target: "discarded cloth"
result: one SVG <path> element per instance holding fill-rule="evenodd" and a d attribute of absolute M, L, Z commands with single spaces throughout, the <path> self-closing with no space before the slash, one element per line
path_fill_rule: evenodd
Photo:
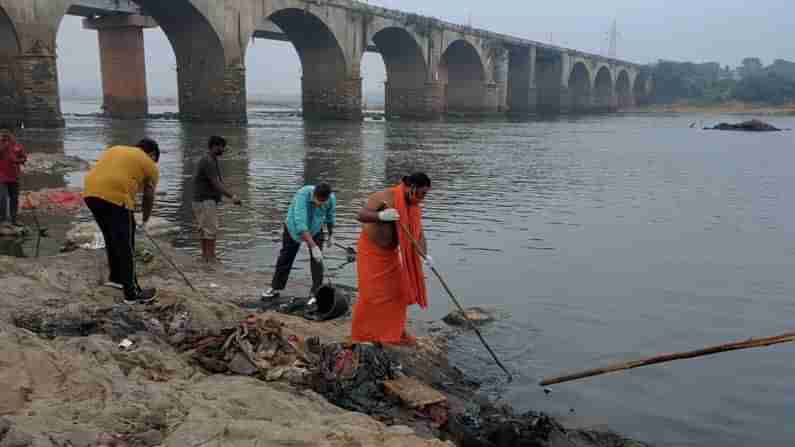
<path fill-rule="evenodd" d="M 26 210 L 34 209 L 39 211 L 53 213 L 71 213 L 80 210 L 84 204 L 82 196 L 80 192 L 61 189 L 46 189 L 38 191 L 23 192 L 20 202 L 21 209 Z"/>
<path fill-rule="evenodd" d="M 313 370 L 312 384 L 315 391 L 323 395 L 332 403 L 348 410 L 372 413 L 379 407 L 385 406 L 386 397 L 381 386 L 384 381 L 396 378 L 401 372 L 401 366 L 381 345 L 367 343 L 352 345 L 340 343 L 334 343 L 318 347 L 319 357 L 317 365 Z"/>
<path fill-rule="evenodd" d="M 310 364 L 305 355 L 302 341 L 298 336 L 283 334 L 283 323 L 273 319 L 262 319 L 252 315 L 239 323 L 237 327 L 224 330 L 220 336 L 205 337 L 193 343 L 193 357 L 200 365 L 213 372 L 231 372 L 235 374 L 254 376 L 267 381 L 286 380 L 294 384 L 304 383 L 309 375 L 308 368 Z"/>

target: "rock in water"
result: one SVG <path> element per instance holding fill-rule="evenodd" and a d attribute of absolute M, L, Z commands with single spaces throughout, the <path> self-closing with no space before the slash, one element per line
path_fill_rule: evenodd
<path fill-rule="evenodd" d="M 443 318 L 443 321 L 449 325 L 456 326 L 467 327 L 469 323 L 466 321 L 468 320 L 478 326 L 484 324 L 492 322 L 496 320 L 496 310 L 479 307 L 466 308 L 463 313 L 459 310 L 452 312 Z"/>
<path fill-rule="evenodd" d="M 737 124 L 721 123 L 711 128 L 707 130 L 725 130 L 748 131 L 779 131 L 783 130 L 759 120 L 754 119 L 749 121 L 745 121 Z"/>

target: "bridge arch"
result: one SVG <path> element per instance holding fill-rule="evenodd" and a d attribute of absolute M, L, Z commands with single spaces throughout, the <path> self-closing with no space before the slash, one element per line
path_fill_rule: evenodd
<path fill-rule="evenodd" d="M 346 53 L 343 44 L 338 38 L 334 30 L 323 17 L 305 9 L 289 6 L 269 11 L 263 19 L 272 21 L 286 35 L 299 56 L 302 72 L 301 83 L 303 116 L 308 119 L 344 118 L 351 105 L 346 102 L 352 100 L 360 104 L 361 98 L 361 83 L 360 79 L 351 80 L 351 66 L 359 66 L 358 61 L 354 64 Z"/>
<path fill-rule="evenodd" d="M 568 81 L 568 85 L 570 97 L 571 110 L 575 112 L 579 112 L 587 110 L 591 108 L 592 100 L 591 101 L 592 92 L 591 79 L 592 79 L 590 71 L 588 67 L 582 60 L 574 64 L 570 73 Z"/>
<path fill-rule="evenodd" d="M 423 49 L 412 34 L 404 28 L 393 26 L 382 28 L 373 34 L 372 40 L 382 57 L 386 68 L 387 76 L 385 106 L 388 115 L 411 116 L 421 113 L 423 109 L 420 105 L 424 99 L 428 68 Z"/>
<path fill-rule="evenodd" d="M 438 80 L 446 85 L 447 111 L 482 111 L 485 103 L 485 93 L 486 71 L 482 57 L 474 45 L 466 40 L 461 39 L 451 42 L 442 55 L 438 71 Z"/>
<path fill-rule="evenodd" d="M 0 6 L 0 128 L 4 125 L 12 125 L 17 126 L 21 120 L 21 108 L 19 103 L 20 97 L 17 80 L 16 65 L 16 60 L 20 52 L 20 44 L 18 35 L 14 24 L 2 6 Z"/>
<path fill-rule="evenodd" d="M 195 0 L 173 0 L 166 2 L 159 0 L 132 0 L 137 4 L 160 25 L 171 45 L 177 61 L 177 77 L 180 115 L 182 119 L 192 121 L 238 121 L 245 120 L 245 90 L 240 88 L 235 94 L 229 94 L 228 85 L 245 86 L 245 73 L 240 64 L 229 64 L 229 58 L 224 46 L 222 37 L 202 8 Z"/>
<path fill-rule="evenodd" d="M 625 69 L 620 69 L 616 82 L 616 92 L 618 107 L 621 108 L 632 107 L 634 103 L 629 72 Z"/>
<path fill-rule="evenodd" d="M 595 109 L 602 111 L 607 111 L 613 108 L 614 85 L 611 71 L 609 67 L 605 65 L 598 69 L 594 82 L 594 87 L 593 104 Z"/>

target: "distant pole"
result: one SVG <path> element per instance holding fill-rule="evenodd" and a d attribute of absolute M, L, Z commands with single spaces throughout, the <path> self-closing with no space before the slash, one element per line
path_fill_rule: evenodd
<path fill-rule="evenodd" d="M 617 21 L 618 20 L 614 19 L 611 28 L 610 35 L 609 52 L 608 54 L 610 58 L 617 58 L 617 37 L 618 33 L 617 28 Z"/>

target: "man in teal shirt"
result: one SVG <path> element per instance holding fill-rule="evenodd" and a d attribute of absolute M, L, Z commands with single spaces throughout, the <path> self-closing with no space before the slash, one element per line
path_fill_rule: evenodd
<path fill-rule="evenodd" d="M 301 188 L 294 196 L 288 211 L 287 219 L 284 226 L 282 246 L 277 261 L 271 287 L 262 294 L 262 300 L 276 298 L 285 287 L 293 264 L 302 242 L 306 242 L 310 251 L 310 264 L 313 284 L 311 291 L 311 297 L 321 287 L 323 280 L 323 260 L 322 249 L 325 241 L 327 248 L 333 245 L 332 236 L 335 223 L 336 203 L 336 198 L 330 186 L 324 182 L 316 186 L 309 185 Z M 327 240 L 322 230 L 324 223 L 328 232 Z"/>

